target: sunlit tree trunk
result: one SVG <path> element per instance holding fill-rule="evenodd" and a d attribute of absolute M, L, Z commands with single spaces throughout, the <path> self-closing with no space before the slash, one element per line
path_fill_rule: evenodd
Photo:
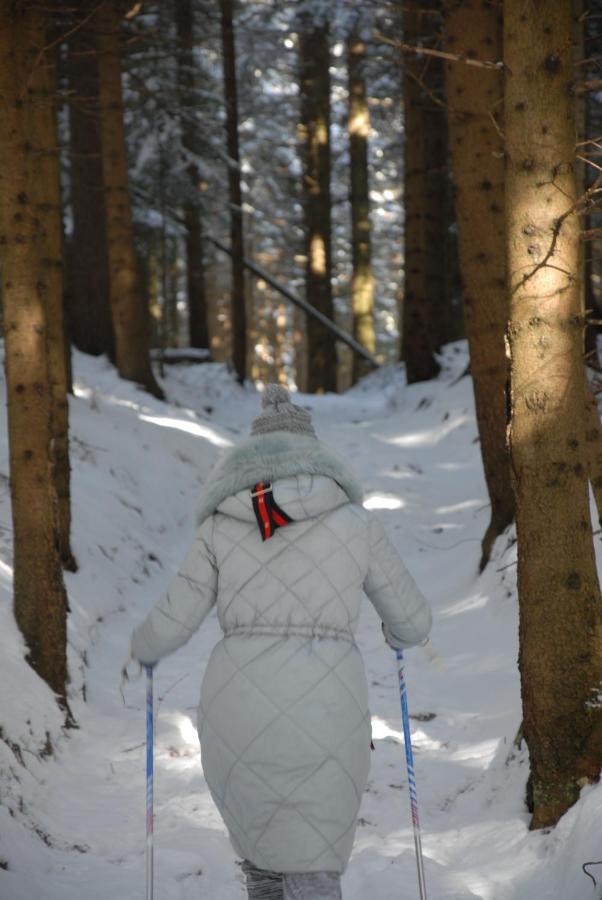
<path fill-rule="evenodd" d="M 56 347 L 52 347 L 61 324 L 50 320 L 61 313 L 60 253 L 48 231 L 57 227 L 56 188 L 48 183 L 51 168 L 45 155 L 56 154 L 56 133 L 49 148 L 40 143 L 49 136 L 38 129 L 53 118 L 49 61 L 43 51 L 46 44 L 44 11 L 32 5 L 17 7 L 8 0 L 0 3 L 0 95 L 3 99 L 3 122 L 0 137 L 0 244 L 2 248 L 2 296 L 4 317 L 14 554 L 14 614 L 28 646 L 30 663 L 65 704 L 66 700 L 66 596 L 62 580 L 58 523 L 58 507 L 53 475 L 53 406 L 57 402 Z"/>
<path fill-rule="evenodd" d="M 368 145 L 370 122 L 364 69 L 366 56 L 365 43 L 356 26 L 347 37 L 348 90 L 349 94 L 348 127 L 350 154 L 350 189 L 352 252 L 352 300 L 353 334 L 357 341 L 373 354 L 376 348 L 374 321 L 374 281 L 371 258 L 371 238 L 368 162 Z M 358 355 L 353 354 L 353 382 L 371 370 L 371 365 Z"/>
<path fill-rule="evenodd" d="M 300 118 L 299 131 L 304 170 L 303 179 L 303 200 L 305 225 L 306 283 L 306 298 L 329 319 L 334 319 L 332 287 L 331 220 L 331 198 L 330 183 L 331 161 L 330 134 L 330 80 L 329 69 L 330 55 L 328 23 L 320 9 L 311 10 L 305 3 L 297 18 L 300 74 Z M 306 344 L 308 361 L 306 370 L 307 390 L 312 393 L 337 390 L 336 345 L 333 336 L 314 319 L 308 318 L 306 324 Z"/>
<path fill-rule="evenodd" d="M 232 271 L 231 306 L 232 340 L 232 359 L 238 381 L 242 384 L 246 378 L 247 360 L 247 335 L 244 260 L 244 243 L 238 124 L 238 107 L 236 69 L 236 55 L 233 16 L 233 0 L 220 0 L 224 83 L 226 107 L 226 119 L 230 216 L 230 236 Z"/>
<path fill-rule="evenodd" d="M 487 564 L 494 541 L 514 519 L 514 498 L 510 477 L 510 463 L 506 443 L 506 389 L 508 369 L 504 340 L 508 311 L 504 233 L 504 148 L 500 124 L 503 96 L 503 73 L 499 71 L 453 62 L 447 64 L 447 81 L 450 146 L 453 170 L 460 264 L 464 298 L 465 324 L 468 340 L 482 459 L 491 506 L 490 522 L 483 539 L 481 569 Z M 444 42 L 447 51 L 481 60 L 498 61 L 502 59 L 502 25 L 501 8 L 475 0 L 446 0 Z"/>
<path fill-rule="evenodd" d="M 509 437 L 516 504 L 520 622 L 520 664 L 524 725 L 531 766 L 532 828 L 550 827 L 578 799 L 580 785 L 598 778 L 602 762 L 602 711 L 599 694 L 602 677 L 602 620 L 600 591 L 596 572 L 589 507 L 583 372 L 583 318 L 580 305 L 579 222 L 572 209 L 576 194 L 574 166 L 575 123 L 572 93 L 571 5 L 550 0 L 507 0 L 504 9 L 507 259 L 510 300 L 508 334 L 511 374 Z"/>
<path fill-rule="evenodd" d="M 68 69 L 70 94 L 69 111 L 69 134 L 71 204 L 73 223 L 71 242 L 68 254 L 68 329 L 71 340 L 79 350 L 95 355 L 106 354 L 113 356 L 114 344 L 109 297 L 109 281 L 99 117 L 98 88 L 98 70 L 94 37 L 91 28 L 83 26 L 74 31 L 69 39 L 68 54 Z"/>
<path fill-rule="evenodd" d="M 148 311 L 145 307 L 135 251 L 131 204 L 129 194 L 126 144 L 124 131 L 120 41 L 121 15 L 116 0 L 110 0 L 100 7 L 96 15 L 96 40 L 98 59 L 100 116 L 103 174 L 109 268 L 110 296 L 115 344 L 115 356 L 117 369 L 121 377 L 138 383 L 155 396 L 162 397 L 162 392 L 157 383 L 150 364 Z"/>
<path fill-rule="evenodd" d="M 404 134 L 404 205 L 405 217 L 404 240 L 404 293 L 402 309 L 402 357 L 405 362 L 408 383 L 427 380 L 438 374 L 439 366 L 434 354 L 438 349 L 438 317 L 441 313 L 444 297 L 437 296 L 429 283 L 430 259 L 441 253 L 441 247 L 428 246 L 433 224 L 428 220 L 434 214 L 429 205 L 429 174 L 427 170 L 426 120 L 433 102 L 425 89 L 430 70 L 440 65 L 440 60 L 407 53 L 403 60 Z M 404 42 L 416 46 L 423 42 L 432 18 L 425 10 L 425 5 L 417 0 L 409 0 L 404 6 L 402 23 Z M 437 214 L 443 216 L 443 203 L 440 197 Z"/>
<path fill-rule="evenodd" d="M 209 337 L 204 268 L 204 254 L 199 192 L 200 175 L 197 164 L 189 159 L 186 167 L 190 183 L 190 195 L 184 203 L 184 213 L 186 248 L 186 276 L 189 323 L 189 339 L 191 347 L 209 348 Z M 194 20 L 192 0 L 176 0 L 175 17 L 178 42 L 177 71 L 180 111 L 180 122 L 182 146 L 187 157 L 194 154 L 198 141 L 195 111 L 197 103 L 195 66 L 193 53 L 194 43 Z"/>

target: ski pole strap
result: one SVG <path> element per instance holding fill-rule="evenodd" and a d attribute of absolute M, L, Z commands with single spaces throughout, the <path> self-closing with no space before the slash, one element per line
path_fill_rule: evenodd
<path fill-rule="evenodd" d="M 294 520 L 274 501 L 272 484 L 268 481 L 255 484 L 251 492 L 253 507 L 263 542 L 272 537 L 277 528 L 285 526 Z"/>

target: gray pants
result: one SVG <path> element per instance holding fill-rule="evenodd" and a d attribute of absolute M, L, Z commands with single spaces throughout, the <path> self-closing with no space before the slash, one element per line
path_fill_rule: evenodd
<path fill-rule="evenodd" d="M 291 873 L 277 873 L 258 869 L 245 859 L 241 867 L 246 875 L 248 896 L 249 900 L 342 900 L 339 874 L 335 872 Z"/>

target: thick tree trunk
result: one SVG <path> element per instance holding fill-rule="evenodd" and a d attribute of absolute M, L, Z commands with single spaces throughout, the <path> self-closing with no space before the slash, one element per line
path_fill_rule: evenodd
<path fill-rule="evenodd" d="M 447 63 L 447 78 L 450 144 L 454 180 L 459 252 L 464 299 L 465 323 L 468 340 L 482 459 L 491 506 L 491 519 L 482 543 L 481 570 L 487 564 L 494 541 L 514 519 L 514 498 L 510 476 L 510 463 L 506 443 L 506 391 L 508 368 L 504 340 L 509 308 L 507 291 L 504 233 L 504 150 L 501 130 L 496 118 L 502 113 L 503 77 L 501 72 L 474 67 L 459 63 Z M 487 60 L 502 60 L 502 31 L 501 10 L 478 0 L 445 0 L 444 49 L 465 56 Z"/>
<path fill-rule="evenodd" d="M 186 238 L 186 275 L 189 322 L 189 339 L 191 347 L 209 348 L 209 333 L 204 268 L 204 257 L 201 213 L 198 198 L 200 177 L 198 167 L 194 162 L 188 162 L 187 169 L 190 185 L 190 198 L 184 202 L 184 215 Z M 194 43 L 194 21 L 192 0 L 176 0 L 175 16 L 178 42 L 177 70 L 182 146 L 187 157 L 194 153 L 198 142 L 194 114 L 196 106 L 196 81 L 193 51 Z"/>
<path fill-rule="evenodd" d="M 438 374 L 439 366 L 434 354 L 439 348 L 439 318 L 444 311 L 445 289 L 441 295 L 439 290 L 443 283 L 439 277 L 432 288 L 429 280 L 433 270 L 433 261 L 440 264 L 442 248 L 437 237 L 437 246 L 428 245 L 433 235 L 433 217 L 443 217 L 443 199 L 439 194 L 433 210 L 433 194 L 437 195 L 439 187 L 433 192 L 429 183 L 430 176 L 428 155 L 433 152 L 427 144 L 428 119 L 437 113 L 433 99 L 429 95 L 429 82 L 437 77 L 433 74 L 441 64 L 436 58 L 406 54 L 403 61 L 404 131 L 404 202 L 405 218 L 404 241 L 404 293 L 402 311 L 402 357 L 405 362 L 408 383 L 427 380 Z M 425 5 L 417 0 L 410 0 L 403 8 L 403 33 L 405 42 L 414 45 L 422 44 L 434 18 L 425 11 Z"/>
<path fill-rule="evenodd" d="M 68 332 L 73 343 L 81 351 L 95 355 L 106 354 L 113 358 L 114 343 L 109 296 L 108 256 L 106 237 L 104 191 L 102 169 L 98 92 L 98 69 L 93 31 L 83 25 L 69 37 L 68 66 L 70 96 L 69 113 L 70 135 L 70 176 L 73 228 L 71 243 L 68 252 Z"/>
<path fill-rule="evenodd" d="M 242 384 L 246 378 L 247 360 L 247 335 L 244 260 L 244 243 L 238 124 L 238 111 L 235 39 L 233 21 L 233 0 L 220 0 L 224 83 L 226 107 L 226 118 L 230 215 L 230 233 L 232 272 L 231 307 L 232 337 L 232 358 L 238 381 Z"/>
<path fill-rule="evenodd" d="M 331 320 L 335 317 L 332 290 L 331 209 L 330 175 L 331 167 L 330 132 L 330 80 L 329 69 L 330 55 L 328 22 L 320 20 L 318 10 L 314 14 L 305 6 L 298 16 L 298 35 L 300 74 L 300 121 L 299 130 L 304 170 L 303 181 L 303 198 L 305 226 L 306 284 L 306 299 Z M 331 334 L 312 318 L 308 318 L 306 325 L 307 369 L 307 390 L 312 393 L 337 390 L 336 344 Z"/>
<path fill-rule="evenodd" d="M 505 90 L 507 265 L 510 293 L 510 319 L 507 338 L 511 365 L 511 417 L 509 435 L 517 518 L 520 621 L 520 666 L 525 736 L 531 758 L 532 828 L 550 827 L 577 800 L 581 784 L 598 778 L 602 761 L 602 709 L 598 700 L 602 674 L 602 628 L 601 601 L 594 556 L 588 495 L 583 370 L 583 319 L 580 306 L 579 269 L 579 221 L 571 211 L 576 194 L 574 167 L 575 128 L 572 92 L 571 5 L 550 0 L 508 0 L 504 8 Z"/>
<path fill-rule="evenodd" d="M 371 235 L 368 164 L 368 143 L 370 124 L 364 69 L 366 56 L 365 43 L 357 29 L 353 29 L 347 37 L 348 90 L 349 94 L 348 126 L 350 155 L 350 190 L 352 253 L 352 291 L 353 337 L 373 354 L 377 350 L 374 325 L 374 281 L 371 258 Z M 354 383 L 373 369 L 366 360 L 354 353 L 352 379 Z"/>
<path fill-rule="evenodd" d="M 121 76 L 121 54 L 120 39 L 121 15 L 115 2 L 108 2 L 100 7 L 95 19 L 98 60 L 100 116 L 104 191 L 109 269 L 110 299 L 115 340 L 115 360 L 120 376 L 141 385 L 156 397 L 163 397 L 162 392 L 156 381 L 150 364 L 148 311 L 145 307 L 135 251 L 131 205 L 129 196 L 127 156 L 124 128 Z"/>
<path fill-rule="evenodd" d="M 56 90 L 56 73 L 53 54 L 49 53 L 44 56 L 44 70 L 35 75 L 39 101 L 32 109 L 34 126 L 33 148 L 38 155 L 40 193 L 36 205 L 38 215 L 43 225 L 42 241 L 38 246 L 46 271 L 45 283 L 47 315 L 47 345 L 52 404 L 51 413 L 53 474 L 58 502 L 59 546 L 63 566 L 70 571 L 75 571 L 77 566 L 70 547 L 71 514 L 69 443 L 69 418 L 68 395 L 70 380 L 67 364 L 67 351 L 65 343 L 62 210 L 60 186 L 58 141 L 55 102 Z"/>
<path fill-rule="evenodd" d="M 3 99 L 3 126 L 0 138 L 0 243 L 2 247 L 2 295 L 4 316 L 14 553 L 14 612 L 28 647 L 30 663 L 66 705 L 66 594 L 63 586 L 59 545 L 57 497 L 53 477 L 53 406 L 57 400 L 56 346 L 57 323 L 50 320 L 59 315 L 62 301 L 59 252 L 49 231 L 57 228 L 56 187 L 48 183 L 49 169 L 46 153 L 56 153 L 56 133 L 50 147 L 40 148 L 42 120 L 50 121 L 53 115 L 48 63 L 42 50 L 46 43 L 44 14 L 34 7 L 16 8 L 10 0 L 2 0 L 0 7 L 0 95 Z"/>

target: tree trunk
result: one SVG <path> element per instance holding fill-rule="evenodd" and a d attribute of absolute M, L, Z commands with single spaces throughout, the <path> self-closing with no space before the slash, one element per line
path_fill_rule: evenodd
<path fill-rule="evenodd" d="M 504 237 L 504 171 L 503 140 L 496 116 L 502 115 L 503 75 L 499 72 L 454 62 L 447 64 L 448 109 L 451 154 L 455 189 L 456 216 L 465 316 L 482 459 L 491 506 L 491 518 L 482 542 L 481 571 L 488 562 L 493 544 L 514 518 L 514 498 L 510 476 L 510 464 L 506 442 L 506 386 L 509 373 L 504 341 L 509 306 L 506 285 L 506 267 Z M 446 50 L 463 56 L 494 61 L 502 59 L 502 30 L 501 11 L 478 0 L 446 0 L 444 42 Z"/>
<path fill-rule="evenodd" d="M 98 92 L 98 66 L 93 32 L 84 26 L 75 31 L 69 38 L 68 65 L 70 96 L 69 113 L 70 135 L 70 176 L 73 231 L 68 254 L 68 329 L 71 340 L 80 351 L 96 355 L 107 354 L 112 358 L 114 354 L 114 343 L 109 296 L 108 256 L 106 238 L 104 191 L 102 171 Z"/>
<path fill-rule="evenodd" d="M 38 132 L 43 119 L 51 122 L 53 114 L 48 62 L 42 50 L 46 44 L 44 13 L 30 6 L 16 8 L 10 0 L 2 0 L 0 7 L 0 95 L 3 99 L 3 126 L 0 141 L 0 243 L 2 247 L 2 294 L 4 318 L 14 551 L 14 614 L 28 646 L 30 663 L 66 706 L 66 594 L 63 586 L 59 545 L 57 497 L 53 479 L 53 403 L 57 401 L 56 349 L 58 323 L 49 321 L 60 314 L 61 296 L 60 254 L 49 231 L 57 229 L 56 186 L 49 184 L 48 146 L 40 153 L 40 142 L 49 135 Z M 56 153 L 56 133 L 49 152 Z"/>
<path fill-rule="evenodd" d="M 406 54 L 403 61 L 404 131 L 404 199 L 405 221 L 404 239 L 405 277 L 402 317 L 402 357 L 405 361 L 408 384 L 435 377 L 440 368 L 434 354 L 438 349 L 438 318 L 443 312 L 445 300 L 445 289 L 440 296 L 441 279 L 437 278 L 435 288 L 431 289 L 429 279 L 433 266 L 432 259 L 440 261 L 441 246 L 428 246 L 433 233 L 433 217 L 442 217 L 442 197 L 438 196 L 435 210 L 431 209 L 433 193 L 430 187 L 427 154 L 432 152 L 426 141 L 428 119 L 435 113 L 429 87 L 440 61 L 431 57 Z M 432 22 L 432 16 L 424 12 L 425 6 L 416 0 L 410 0 L 403 8 L 403 33 L 405 42 L 414 45 L 422 43 Z"/>
<path fill-rule="evenodd" d="M 428 288 L 427 301 L 430 307 L 431 333 L 431 346 L 435 352 L 453 338 L 454 325 L 448 284 L 453 278 L 454 261 L 450 258 L 454 248 L 448 236 L 448 231 L 454 221 L 451 192 L 448 129 L 446 110 L 445 67 L 443 60 L 431 58 L 424 72 L 423 79 L 430 95 L 425 96 L 422 113 L 424 126 L 425 210 L 425 239 L 428 250 L 426 258 L 426 281 Z M 436 8 L 440 9 L 440 0 L 436 0 Z M 430 21 L 437 21 L 431 14 Z"/>
<path fill-rule="evenodd" d="M 370 353 L 375 353 L 376 345 L 374 322 L 374 279 L 372 270 L 368 159 L 368 143 L 370 122 L 364 71 L 365 67 L 366 47 L 358 29 L 354 27 L 347 39 L 348 89 L 349 95 L 348 126 L 350 154 L 350 188 L 352 255 L 352 297 L 353 335 Z M 372 370 L 370 363 L 353 353 L 353 383 Z"/>
<path fill-rule="evenodd" d="M 209 336 L 204 267 L 204 257 L 201 212 L 199 202 L 199 185 L 200 177 L 198 167 L 192 160 L 187 163 L 187 171 L 190 182 L 190 193 L 184 204 L 184 217 L 186 237 L 186 276 L 189 322 L 189 339 L 191 348 L 209 348 Z M 194 22 L 192 0 L 177 0 L 175 14 L 178 43 L 177 66 L 181 138 L 186 160 L 195 152 L 197 143 L 196 122 L 194 115 L 196 107 L 196 81 L 193 51 L 194 43 Z"/>
<path fill-rule="evenodd" d="M 55 103 L 56 89 L 56 71 L 54 54 L 50 52 L 44 55 L 43 71 L 36 75 L 35 87 L 40 101 L 31 109 L 34 126 L 33 149 L 38 153 L 39 177 L 39 193 L 37 201 L 37 214 L 45 226 L 38 246 L 46 271 L 45 283 L 47 315 L 47 339 L 49 372 L 52 400 L 51 413 L 53 474 L 58 502 L 58 528 L 60 553 L 63 566 L 70 571 L 76 571 L 77 567 L 70 545 L 71 518 L 68 393 L 70 382 L 65 338 L 64 303 L 62 207 L 61 202 L 58 141 Z"/>
<path fill-rule="evenodd" d="M 602 633 L 601 600 L 593 549 L 586 464 L 583 356 L 583 319 L 580 308 L 579 267 L 579 220 L 571 211 L 576 194 L 574 167 L 575 126 L 572 91 L 571 5 L 550 0 L 507 0 L 504 10 L 506 160 L 507 268 L 510 291 L 510 319 L 507 336 L 511 370 L 511 417 L 509 435 L 517 518 L 520 622 L 520 666 L 525 734 L 531 761 L 532 828 L 551 827 L 578 798 L 580 785 L 598 778 L 602 761 L 602 709 L 598 698 L 602 676 Z"/>
<path fill-rule="evenodd" d="M 233 0 L 220 0 L 224 83 L 226 107 L 226 118 L 230 215 L 230 235 L 232 270 L 231 306 L 232 338 L 232 360 L 239 384 L 243 384 L 246 376 L 247 360 L 246 344 L 247 336 L 245 289 L 244 258 L 244 243 L 238 125 L 238 108 L 236 70 L 236 56 L 233 20 Z"/>
<path fill-rule="evenodd" d="M 163 394 L 155 379 L 150 363 L 148 311 L 144 305 L 134 243 L 132 212 L 129 195 L 127 158 L 123 116 L 120 37 L 121 15 L 115 2 L 107 2 L 99 8 L 96 18 L 96 40 L 98 59 L 100 116 L 103 175 L 109 268 L 110 300 L 115 341 L 115 354 L 117 369 L 121 377 L 139 384 L 155 396 L 161 398 Z"/>
<path fill-rule="evenodd" d="M 330 131 L 330 80 L 329 69 L 330 55 L 328 22 L 320 20 L 318 11 L 313 12 L 304 6 L 298 17 L 298 33 L 300 76 L 300 121 L 299 130 L 304 170 L 303 181 L 303 197 L 305 228 L 306 282 L 306 297 L 312 304 L 331 320 L 335 318 L 332 291 L 331 220 L 330 172 L 331 168 Z M 331 334 L 312 318 L 308 318 L 306 325 L 307 369 L 307 390 L 312 393 L 331 391 L 335 392 L 337 388 L 336 344 Z"/>

